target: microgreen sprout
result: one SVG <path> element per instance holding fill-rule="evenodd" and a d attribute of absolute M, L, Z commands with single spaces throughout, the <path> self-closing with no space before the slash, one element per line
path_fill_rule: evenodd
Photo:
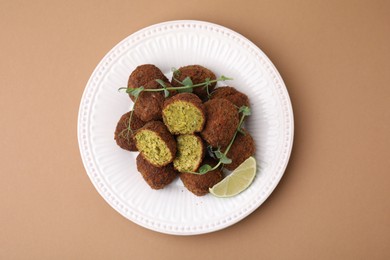
<path fill-rule="evenodd" d="M 219 160 L 217 164 L 213 167 L 207 164 L 202 165 L 198 170 L 198 172 L 191 172 L 189 173 L 201 175 L 214 170 L 218 168 L 221 164 L 229 164 L 233 161 L 231 159 L 227 157 L 227 155 L 238 133 L 239 132 L 243 132 L 242 129 L 242 125 L 244 121 L 245 117 L 250 116 L 251 112 L 250 108 L 246 106 L 243 106 L 239 108 L 239 113 L 241 113 L 241 117 L 239 123 L 235 132 L 229 144 L 224 152 L 221 151 L 219 146 L 218 149 L 214 151 L 209 145 L 208 150 L 208 152 L 214 154 L 211 156 Z"/>
<path fill-rule="evenodd" d="M 174 67 L 172 67 L 171 70 L 173 73 L 173 77 L 176 78 L 174 77 L 179 77 L 181 75 L 181 71 L 177 69 Z"/>
<path fill-rule="evenodd" d="M 170 69 L 173 73 L 173 80 L 174 80 L 182 85 L 178 87 L 168 87 L 166 83 L 160 79 L 156 79 L 156 82 L 160 84 L 162 88 L 152 89 L 146 89 L 142 86 L 137 88 L 129 88 L 123 87 L 118 89 L 118 91 L 124 90 L 131 96 L 135 97 L 133 108 L 131 112 L 128 127 L 128 134 L 130 130 L 131 134 L 133 132 L 130 125 L 136 103 L 140 94 L 143 92 L 163 92 L 166 99 L 170 94 L 169 90 L 174 90 L 180 93 L 186 92 L 191 93 L 193 92 L 193 88 L 201 87 L 205 87 L 207 91 L 208 97 L 210 97 L 210 95 L 208 87 L 213 83 L 220 81 L 233 80 L 233 78 L 230 78 L 223 75 L 218 78 L 214 80 L 210 80 L 208 77 L 203 83 L 194 84 L 190 77 L 186 77 L 182 82 L 175 77 L 181 76 L 181 72 L 175 68 Z"/>
<path fill-rule="evenodd" d="M 163 88 L 165 98 L 169 97 L 170 94 L 168 90 L 167 91 L 167 86 L 165 82 L 164 81 L 160 79 L 156 79 L 156 83 L 157 81 Z"/>
<path fill-rule="evenodd" d="M 180 81 L 176 79 L 182 86 L 176 87 L 167 87 L 165 83 L 161 80 L 157 79 L 156 81 L 162 86 L 162 88 L 152 89 L 145 89 L 144 87 L 134 88 L 125 88 L 123 87 L 118 89 L 119 91 L 122 90 L 126 90 L 126 93 L 128 93 L 132 96 L 136 97 L 137 96 L 142 92 L 158 92 L 163 91 L 167 95 L 167 91 L 171 90 L 175 90 L 179 92 L 179 93 L 186 92 L 192 92 L 193 88 L 202 87 L 207 87 L 214 83 L 221 81 L 232 80 L 234 79 L 222 75 L 222 76 L 214 80 L 207 79 L 203 82 L 202 83 L 194 84 L 193 83 L 190 77 L 186 77 L 183 81 Z M 208 90 L 208 94 L 210 94 L 209 92 Z"/>
<path fill-rule="evenodd" d="M 130 140 L 130 133 L 133 134 L 133 129 L 132 131 L 131 125 L 134 109 L 134 108 L 139 96 L 139 94 L 137 94 L 137 95 L 134 102 L 133 109 L 131 110 L 128 122 L 127 127 L 121 131 L 119 135 L 123 136 L 129 143 Z M 125 131 L 126 133 L 126 134 L 124 137 L 123 135 Z"/>

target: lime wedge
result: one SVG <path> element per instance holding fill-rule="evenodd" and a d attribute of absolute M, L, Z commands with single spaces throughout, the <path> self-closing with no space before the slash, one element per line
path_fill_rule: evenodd
<path fill-rule="evenodd" d="M 248 188 L 253 181 L 256 174 L 256 161 L 254 157 L 250 157 L 237 167 L 231 174 L 215 185 L 211 188 L 209 188 L 210 193 L 217 197 L 231 197 L 236 195 Z"/>

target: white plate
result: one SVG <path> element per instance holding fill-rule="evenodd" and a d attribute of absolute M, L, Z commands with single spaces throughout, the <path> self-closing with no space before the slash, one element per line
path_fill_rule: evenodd
<path fill-rule="evenodd" d="M 293 142 L 293 113 L 288 93 L 282 79 L 276 69 L 263 52 L 250 41 L 234 31 L 218 25 L 199 21 L 170 21 L 145 28 L 129 36 L 113 48 L 100 62 L 89 79 L 81 100 L 78 122 L 78 138 L 81 155 L 87 173 L 99 193 L 111 206 L 126 218 L 146 228 L 160 232 L 178 235 L 187 235 L 207 233 L 225 228 L 244 218 L 261 205 L 272 192 L 281 178 L 287 165 Z M 237 196 L 225 199 L 213 197 L 209 194 L 202 197 L 198 197 L 189 192 L 178 179 L 162 190 L 152 190 L 144 181 L 136 169 L 135 160 L 137 153 L 130 153 L 119 148 L 114 141 L 114 130 L 121 115 L 128 111 L 132 104 L 128 96 L 117 91 L 119 87 L 127 86 L 128 75 L 138 66 L 147 63 L 154 64 L 168 74 L 171 68 L 194 64 L 200 64 L 212 70 L 218 76 L 224 75 L 235 79 L 227 83 L 250 96 L 252 115 L 247 119 L 246 127 L 255 139 L 257 152 L 255 156 L 258 164 L 257 176 L 249 188 Z"/>

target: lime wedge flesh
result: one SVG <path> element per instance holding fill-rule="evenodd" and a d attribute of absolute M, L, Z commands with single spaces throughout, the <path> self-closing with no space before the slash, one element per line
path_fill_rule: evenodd
<path fill-rule="evenodd" d="M 217 197 L 231 197 L 236 195 L 248 188 L 253 181 L 256 174 L 256 161 L 254 157 L 250 157 L 240 165 L 228 176 L 218 183 L 213 186 L 213 187 L 209 189 L 210 193 Z"/>

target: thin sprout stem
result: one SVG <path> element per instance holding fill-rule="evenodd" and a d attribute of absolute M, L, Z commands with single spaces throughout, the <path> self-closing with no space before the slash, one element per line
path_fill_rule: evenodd
<path fill-rule="evenodd" d="M 233 137 L 229 144 L 224 153 L 224 155 L 228 155 L 227 154 L 229 151 L 236 137 L 238 132 L 239 132 L 239 129 L 241 129 L 242 124 L 244 120 L 244 119 L 246 116 L 244 113 L 241 117 L 241 118 L 236 131 L 235 132 Z"/>
<path fill-rule="evenodd" d="M 141 91 L 151 92 L 155 92 L 162 91 L 165 89 L 166 90 L 176 90 L 187 89 L 192 87 L 194 86 L 190 86 L 186 85 L 185 86 L 177 87 L 169 87 L 165 88 L 153 89 L 145 89 Z"/>
<path fill-rule="evenodd" d="M 174 80 L 179 83 L 183 85 L 181 81 L 180 81 L 174 77 L 173 78 Z"/>
<path fill-rule="evenodd" d="M 224 153 L 225 157 L 226 156 L 230 149 L 239 131 L 239 129 L 241 129 L 242 124 L 246 116 L 247 115 L 243 114 L 239 122 L 237 129 L 234 134 L 229 144 Z M 206 173 L 214 170 L 218 168 L 222 163 L 220 160 L 217 164 L 208 171 L 204 173 L 194 172 L 188 172 L 190 173 L 200 175 L 206 174 Z"/>
<path fill-rule="evenodd" d="M 212 171 L 218 168 L 222 163 L 220 160 L 214 167 L 209 170 Z"/>
<path fill-rule="evenodd" d="M 187 89 L 195 87 L 200 87 L 205 85 L 206 83 L 204 82 L 202 83 L 200 83 L 192 85 L 186 85 L 179 87 L 172 87 L 153 89 L 144 89 L 141 91 L 152 92 L 157 92 L 167 90 L 178 90 Z M 207 83 L 211 84 L 209 83 L 214 83 L 220 81 L 222 81 L 223 79 L 219 78 L 218 79 L 212 80 Z M 136 90 L 133 88 L 120 88 L 117 90 L 126 89 L 132 91 Z M 229 78 L 224 78 L 225 81 L 226 80 L 232 80 Z M 174 78 L 177 81 L 182 84 L 183 83 L 179 81 Z"/>
<path fill-rule="evenodd" d="M 217 169 L 222 163 L 220 160 L 216 165 L 206 172 L 202 173 L 198 172 L 192 172 L 190 171 L 186 173 L 188 173 L 200 175 L 203 175 L 209 172 Z"/>
<path fill-rule="evenodd" d="M 128 127 L 127 127 L 129 131 L 133 134 L 133 130 L 131 128 L 131 124 L 134 111 L 135 106 L 139 96 L 138 95 L 135 99 L 133 106 L 133 108 L 131 112 L 130 113 L 129 122 Z"/>
<path fill-rule="evenodd" d="M 197 87 L 206 85 L 205 81 L 204 83 L 200 83 L 192 85 L 192 87 Z M 207 83 L 213 83 L 218 82 L 218 79 L 214 80 L 211 80 Z"/>
<path fill-rule="evenodd" d="M 206 89 L 208 98 L 210 99 L 211 95 L 209 91 L 209 85 L 206 85 Z"/>

